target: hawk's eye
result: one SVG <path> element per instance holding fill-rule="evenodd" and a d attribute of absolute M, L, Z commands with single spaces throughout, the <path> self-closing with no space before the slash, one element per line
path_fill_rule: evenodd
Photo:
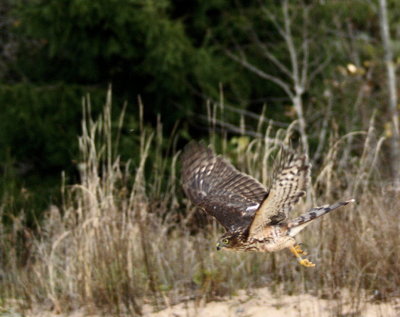
<path fill-rule="evenodd" d="M 226 238 L 222 240 L 223 244 L 227 245 L 229 242 L 230 241 Z"/>

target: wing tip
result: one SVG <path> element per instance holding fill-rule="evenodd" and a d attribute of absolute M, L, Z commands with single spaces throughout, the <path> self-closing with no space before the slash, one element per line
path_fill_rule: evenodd
<path fill-rule="evenodd" d="M 187 153 L 192 151 L 196 149 L 207 149 L 207 148 L 204 144 L 204 142 L 200 141 L 200 142 L 195 140 L 191 140 L 184 146 L 183 150 L 184 154 L 185 152 Z"/>
<path fill-rule="evenodd" d="M 207 157 L 210 157 L 214 155 L 213 151 L 208 147 L 207 147 L 203 141 L 199 142 L 195 140 L 191 140 L 184 146 L 181 155 L 180 159 L 182 163 L 188 163 L 188 165 L 190 165 L 194 162 L 187 162 L 193 160 L 197 160 L 199 157 L 203 155 Z"/>

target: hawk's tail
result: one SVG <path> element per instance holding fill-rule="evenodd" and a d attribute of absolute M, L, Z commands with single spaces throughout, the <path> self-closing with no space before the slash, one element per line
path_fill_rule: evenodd
<path fill-rule="evenodd" d="M 356 200 L 352 199 L 350 200 L 336 203 L 331 205 L 327 205 L 320 207 L 315 207 L 310 210 L 305 214 L 290 221 L 288 224 L 289 231 L 288 234 L 293 237 L 306 227 L 311 221 L 317 218 L 322 216 L 327 213 L 342 206 L 344 206 Z"/>

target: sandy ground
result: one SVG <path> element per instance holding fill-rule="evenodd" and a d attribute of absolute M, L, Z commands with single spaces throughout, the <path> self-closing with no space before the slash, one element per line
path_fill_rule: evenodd
<path fill-rule="evenodd" d="M 400 317 L 400 299 L 389 302 L 373 303 L 365 302 L 356 307 L 350 297 L 345 300 L 340 301 L 324 300 L 310 295 L 284 296 L 280 296 L 272 295 L 270 291 L 266 288 L 261 288 L 250 292 L 240 291 L 237 296 L 216 302 L 202 303 L 191 301 L 171 306 L 156 313 L 150 305 L 143 306 L 143 316 L 148 317 L 249 317 L 332 317 L 336 316 L 347 317 Z M 86 316 L 97 317 L 107 315 L 87 314 L 84 309 L 67 314 L 48 312 L 38 310 L 22 313 L 12 309 L 5 309 L 0 306 L 0 317 L 82 317 Z"/>
<path fill-rule="evenodd" d="M 204 305 L 193 302 L 183 303 L 169 307 L 170 308 L 157 312 L 152 312 L 150 307 L 145 307 L 144 311 L 144 315 L 150 317 L 189 317 L 193 316 L 216 317 L 297 317 L 303 316 L 312 317 L 336 316 L 351 317 L 355 316 L 370 317 L 400 317 L 400 299 L 387 303 L 364 303 L 357 307 L 351 307 L 351 298 L 348 299 L 347 303 L 336 301 L 319 299 L 310 295 L 288 296 L 273 296 L 267 288 L 254 290 L 251 294 L 241 291 L 238 296 L 219 302 L 210 302 Z"/>

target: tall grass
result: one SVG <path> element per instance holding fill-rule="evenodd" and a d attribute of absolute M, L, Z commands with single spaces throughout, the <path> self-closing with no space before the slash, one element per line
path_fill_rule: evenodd
<path fill-rule="evenodd" d="M 322 159 L 312 170 L 313 182 L 308 199 L 299 205 L 298 214 L 314 204 L 321 205 L 341 199 L 356 198 L 357 204 L 340 209 L 312 225 L 304 232 L 299 240 L 304 241 L 316 268 L 308 269 L 299 266 L 289 252 L 269 254 L 217 252 L 214 247 L 216 240 L 221 233 L 221 228 L 208 220 L 199 225 L 196 210 L 183 196 L 179 185 L 178 162 L 179 152 L 175 150 L 175 138 L 170 142 L 169 155 L 165 156 L 162 149 L 161 122 L 155 130 L 140 125 L 140 152 L 131 154 L 140 158 L 134 167 L 131 162 L 121 162 L 117 152 L 119 133 L 124 121 L 122 112 L 117 129 L 112 127 L 110 92 L 102 114 L 96 121 L 91 119 L 89 99 L 84 102 L 82 133 L 79 142 L 81 155 L 79 184 L 71 186 L 62 185 L 63 205 L 49 207 L 38 231 L 33 233 L 22 225 L 22 218 L 13 218 L 13 226 L 1 227 L 0 248 L 0 299 L 20 298 L 25 308 L 39 305 L 58 312 L 67 312 L 83 306 L 90 311 L 100 310 L 109 314 L 141 314 L 144 303 L 160 308 L 190 299 L 200 302 L 234 294 L 240 289 L 268 286 L 278 294 L 309 293 L 343 303 L 350 299 L 355 311 L 360 311 L 367 298 L 383 299 L 398 295 L 400 280 L 400 243 L 398 213 L 399 208 L 398 195 L 380 177 L 380 160 L 383 139 L 376 136 L 373 119 L 365 132 L 352 132 L 350 145 L 348 135 L 340 136 L 330 132 L 328 145 Z M 292 136 L 296 123 L 284 129 L 276 129 L 261 116 L 257 130 L 258 137 L 251 138 L 243 134 L 233 138 L 217 138 L 212 124 L 210 132 L 211 144 L 232 159 L 240 169 L 268 184 L 272 168 L 273 156 L 280 144 L 288 141 Z M 333 315 L 340 315 L 342 305 L 337 305 Z M 6 216 L 4 205 L 0 211 Z"/>

